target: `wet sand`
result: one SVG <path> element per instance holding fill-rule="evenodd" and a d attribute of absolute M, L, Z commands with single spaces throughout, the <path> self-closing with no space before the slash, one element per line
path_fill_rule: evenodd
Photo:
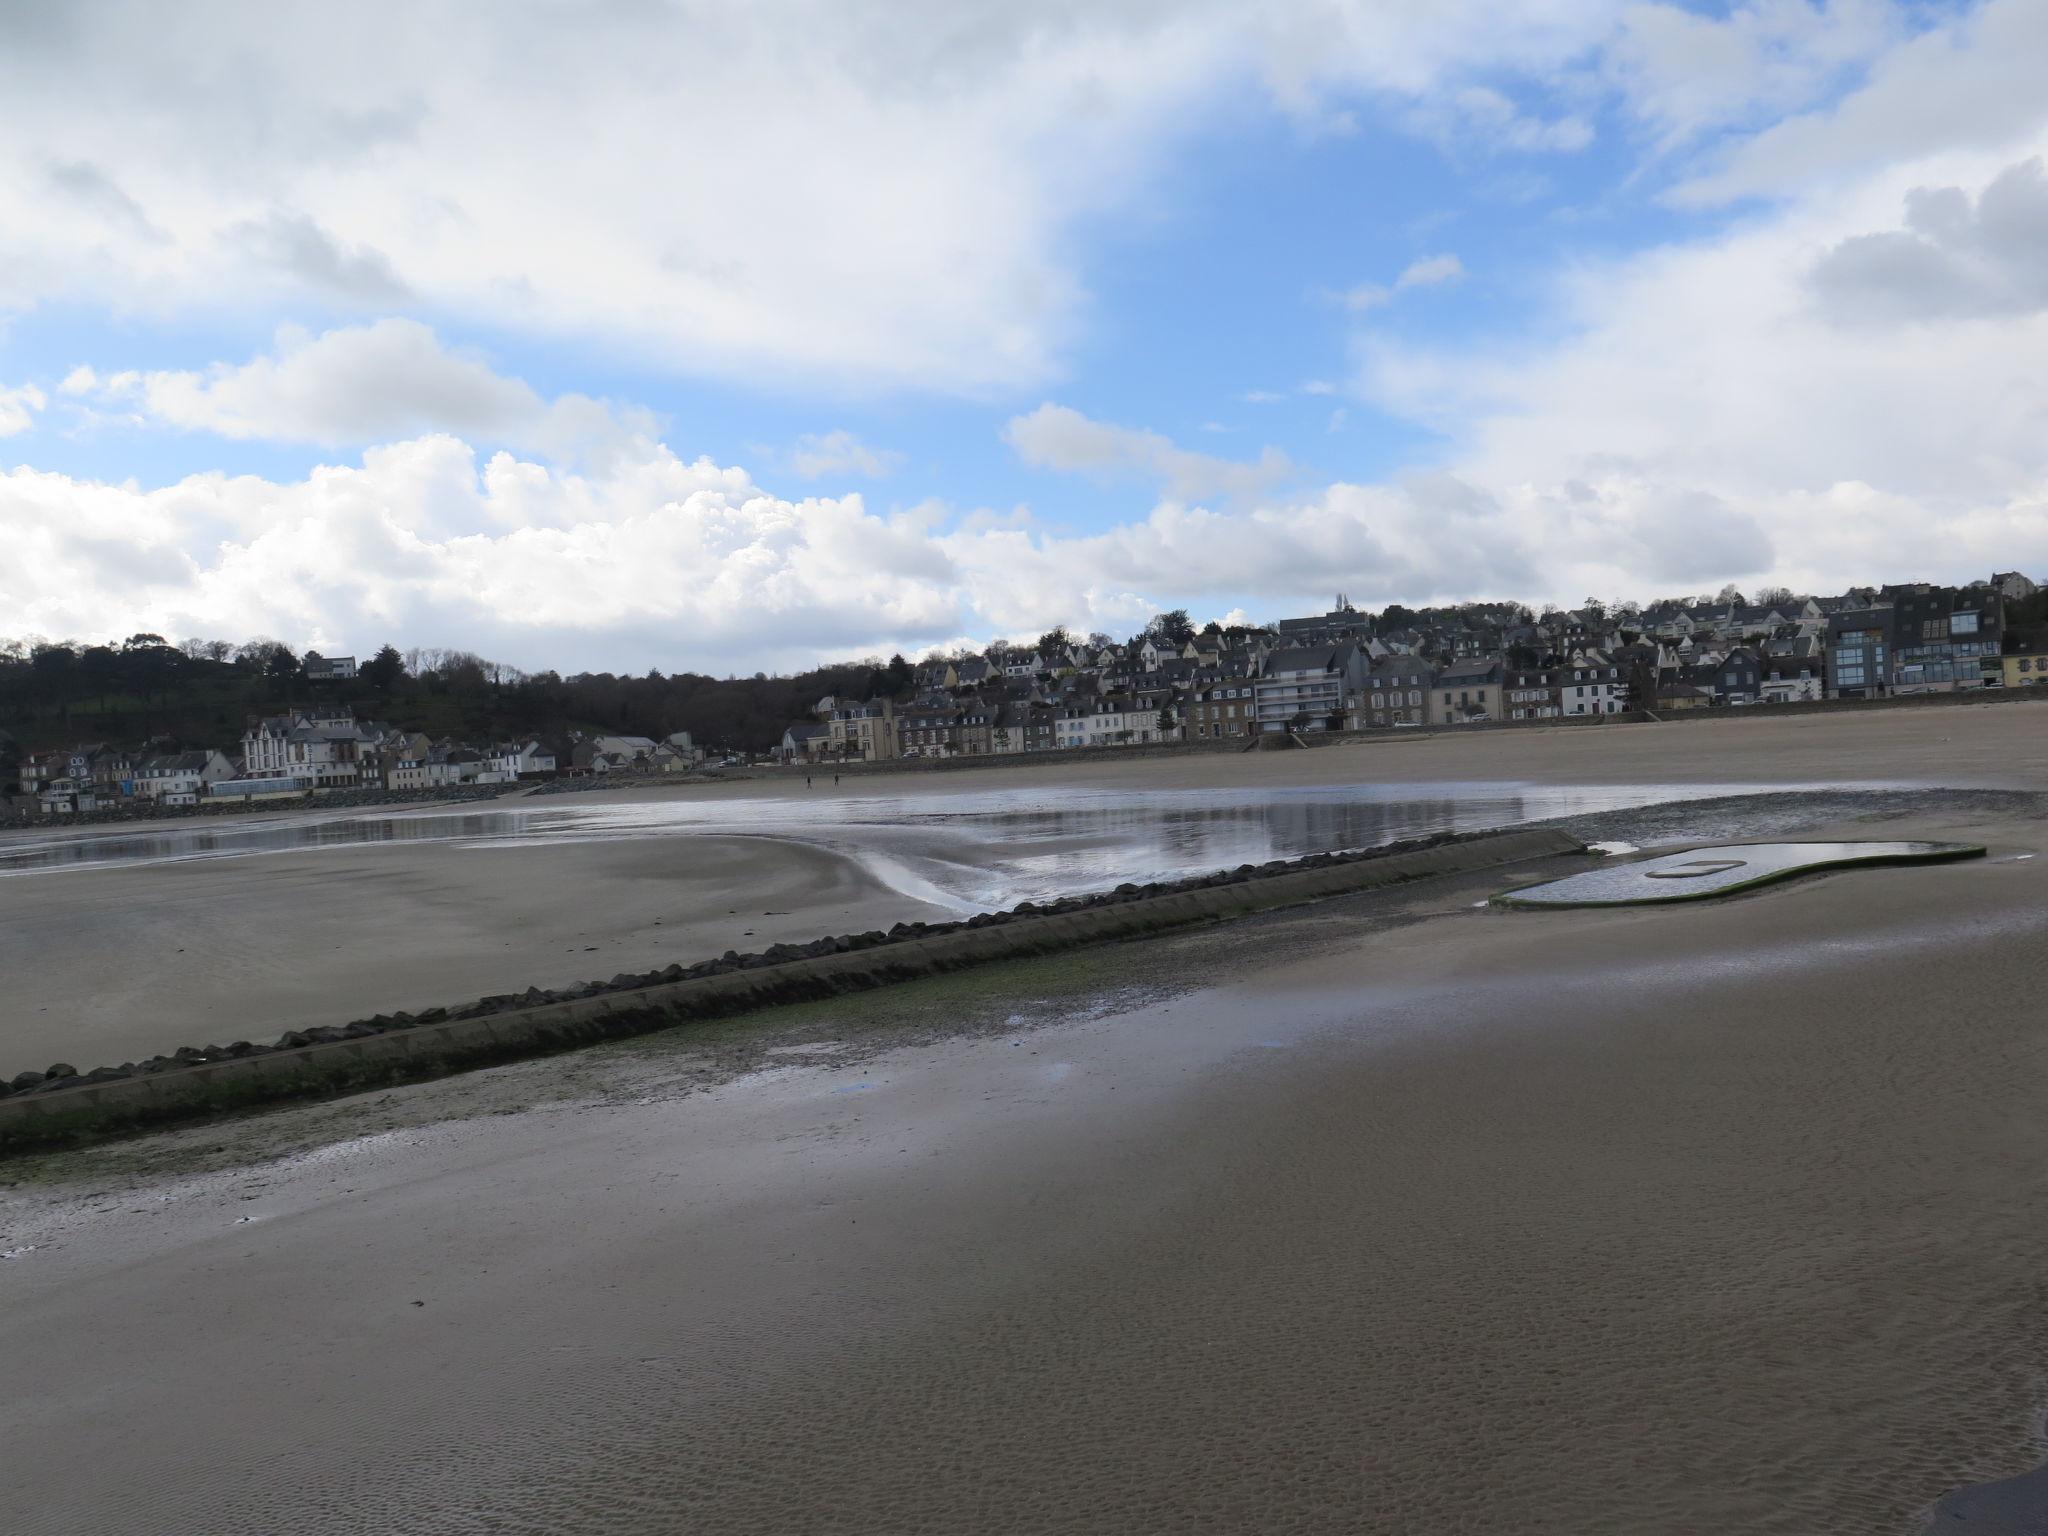
<path fill-rule="evenodd" d="M 849 859 L 801 844 L 767 839 L 700 837 L 685 841 L 589 843 L 456 851 L 437 845 L 374 847 L 58 873 L 0 881 L 0 976 L 5 978 L 0 1068 L 11 1073 L 62 1059 L 84 1070 L 195 1044 L 274 1038 L 284 1030 L 538 986 L 555 986 L 819 935 L 954 915 L 886 888 Z"/>
<path fill-rule="evenodd" d="M 994 1018 L 954 1041 L 861 1049 L 885 997 L 790 1012 L 808 1049 L 730 1081 L 693 1074 L 689 1033 L 600 1053 L 627 1090 L 548 1095 L 563 1065 L 540 1062 L 365 1100 L 354 1125 L 328 1105 L 21 1166 L 1 1210 L 0 1344 L 19 1383 L 0 1405 L 1 1480 L 18 1530 L 51 1531 L 847 1531 L 1910 1532 L 1937 1495 L 2034 1465 L 2048 1360 L 2040 1211 L 2048 1174 L 2048 856 L 2041 818 L 1947 811 L 1937 795 L 1880 834 L 1987 842 L 1979 864 L 1845 872 L 1694 908 L 1518 913 L 1474 908 L 1490 886 L 1466 881 L 1005 973 L 990 995 L 905 988 L 895 1008 Z M 1133 982 L 1177 966 L 1178 982 L 1116 1007 L 1119 952 Z"/>
<path fill-rule="evenodd" d="M 610 975 L 785 941 L 942 915 L 1164 873 L 1174 858 L 1205 869 L 1453 825 L 1460 786 L 1816 784 L 1900 781 L 2048 786 L 2048 710 L 2025 702 L 1904 712 L 1785 717 L 1738 710 L 1712 722 L 1381 739 L 1302 752 L 1188 755 L 957 771 L 848 774 L 840 787 L 788 777 L 713 785 L 506 800 L 469 816 L 506 808 L 706 806 L 772 832 L 778 814 L 871 802 L 906 825 L 865 829 L 863 847 L 830 847 L 845 829 L 819 825 L 772 837 L 727 834 L 498 848 L 415 842 L 0 877 L 0 1071 L 111 1064 L 189 1045 L 272 1038 L 288 1029 Z M 1320 785 L 1411 787 L 1411 821 L 1390 810 L 1383 825 L 1306 806 L 1287 828 L 1233 825 L 1232 808 Z M 1029 843 L 1003 840 L 1003 818 L 1058 810 L 1082 799 L 1107 807 Z M 1009 796 L 973 837 L 956 835 L 942 807 Z M 56 840 L 95 848 L 136 835 L 128 828 L 82 830 Z M 1154 850 L 1166 816 L 1185 817 L 1176 854 Z M 0 855 L 49 839 L 49 834 L 0 835 Z M 1140 806 L 1161 792 L 1194 802 L 1195 810 Z M 311 811 L 278 818 L 297 827 L 335 819 Z M 915 878 L 919 861 L 952 889 Z"/>

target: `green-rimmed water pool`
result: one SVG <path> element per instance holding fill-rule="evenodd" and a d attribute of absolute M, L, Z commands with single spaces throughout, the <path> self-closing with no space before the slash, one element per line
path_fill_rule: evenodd
<path fill-rule="evenodd" d="M 1980 857 L 1987 851 L 1978 845 L 1929 841 L 1860 841 L 1740 844 L 1692 849 L 1594 869 L 1558 880 L 1500 893 L 1492 901 L 1506 906 L 1559 907 L 1667 903 L 1723 895 L 1809 872 L 1865 865 L 1935 862 Z"/>

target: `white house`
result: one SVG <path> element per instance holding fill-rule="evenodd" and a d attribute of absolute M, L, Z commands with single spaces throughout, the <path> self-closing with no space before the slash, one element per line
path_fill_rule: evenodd
<path fill-rule="evenodd" d="M 264 718 L 245 731 L 243 777 L 253 779 L 293 777 L 316 789 L 352 787 L 360 782 L 360 762 L 363 737 L 348 709 L 296 710 L 290 715 Z"/>
<path fill-rule="evenodd" d="M 357 675 L 357 661 L 353 656 L 325 657 L 314 651 L 308 651 L 302 659 L 302 669 L 308 682 L 353 680 Z"/>
<path fill-rule="evenodd" d="M 1557 669 L 1559 712 L 1565 716 L 1617 714 L 1627 707 L 1627 679 L 1622 669 L 1601 651 L 1574 652 L 1568 664 Z"/>
<path fill-rule="evenodd" d="M 535 737 L 520 741 L 504 743 L 492 748 L 486 759 L 486 769 L 504 781 L 550 774 L 556 771 L 557 759 L 552 749 L 546 747 Z"/>

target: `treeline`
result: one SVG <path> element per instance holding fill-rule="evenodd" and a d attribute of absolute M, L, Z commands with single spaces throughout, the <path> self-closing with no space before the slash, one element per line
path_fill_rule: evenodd
<path fill-rule="evenodd" d="M 683 730 L 708 750 L 758 753 L 776 746 L 789 723 L 809 720 L 823 697 L 907 699 L 914 691 L 914 666 L 901 654 L 822 666 L 792 675 L 719 678 L 698 674 L 531 673 L 460 650 L 383 648 L 361 662 L 354 680 L 309 680 L 302 657 L 276 639 L 167 641 L 161 634 L 141 633 L 110 644 L 0 640 L 0 726 L 18 752 L 39 751 L 83 740 L 130 742 L 153 739 L 185 747 L 236 747 L 248 717 L 301 704 L 347 704 L 361 718 L 379 719 L 405 730 L 479 743 L 530 734 L 559 738 L 572 730 L 661 737 Z M 1108 634 L 1076 636 L 1059 627 L 1040 636 L 1036 647 L 1049 655 L 1079 642 L 1099 649 L 1112 643 Z M 1157 615 L 1147 630 L 1179 644 L 1195 631 L 1183 609 Z M 984 651 L 932 652 L 925 660 L 1031 649 L 998 644 Z"/>
<path fill-rule="evenodd" d="M 572 730 L 662 737 L 681 730 L 711 749 L 758 752 L 775 745 L 790 722 L 807 718 L 824 695 L 907 697 L 914 669 L 902 656 L 831 665 L 789 676 L 720 679 L 691 673 L 641 675 L 529 673 L 461 651 L 383 649 L 363 662 L 354 680 L 309 680 L 301 657 L 276 640 L 170 642 L 150 633 L 109 645 L 0 641 L 0 725 L 17 753 L 37 751 L 82 740 L 161 741 L 168 745 L 236 747 L 248 717 L 308 703 L 347 704 L 361 717 L 384 720 L 400 728 L 479 743 L 528 734 L 559 737 Z"/>

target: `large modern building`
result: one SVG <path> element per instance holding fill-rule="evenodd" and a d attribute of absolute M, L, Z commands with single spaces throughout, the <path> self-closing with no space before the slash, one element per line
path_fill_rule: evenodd
<path fill-rule="evenodd" d="M 1945 692 L 1980 687 L 1999 680 L 2003 605 L 1998 593 L 1980 588 L 1960 589 L 1920 585 L 1884 589 L 1894 602 L 1895 693 Z"/>
<path fill-rule="evenodd" d="M 1830 698 L 1855 699 L 1981 687 L 2001 681 L 2002 598 L 1988 587 L 1959 588 L 1914 584 L 1884 588 L 1873 605 L 1838 612 L 1828 620 L 1827 691 Z"/>
<path fill-rule="evenodd" d="M 1340 730 L 1367 672 L 1364 653 L 1356 640 L 1344 640 L 1336 644 L 1276 651 L 1267 656 L 1253 685 L 1255 722 L 1259 733 Z"/>

